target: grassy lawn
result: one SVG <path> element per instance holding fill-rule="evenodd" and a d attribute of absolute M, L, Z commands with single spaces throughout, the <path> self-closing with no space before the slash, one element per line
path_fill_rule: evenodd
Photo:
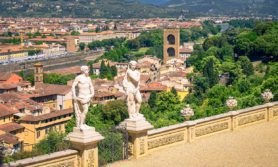
<path fill-rule="evenodd" d="M 149 48 L 150 47 L 141 47 L 143 48 L 140 48 L 136 51 L 131 51 L 130 53 L 135 55 L 140 54 L 145 54 L 146 52 Z"/>

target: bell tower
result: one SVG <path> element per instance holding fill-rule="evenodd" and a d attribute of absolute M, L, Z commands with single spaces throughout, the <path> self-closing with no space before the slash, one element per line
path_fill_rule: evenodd
<path fill-rule="evenodd" d="M 41 63 L 37 63 L 35 64 L 34 65 L 34 82 L 36 86 L 38 83 L 43 83 L 43 65 Z"/>
<path fill-rule="evenodd" d="M 178 58 L 179 56 L 180 38 L 180 30 L 178 29 L 164 29 L 164 37 L 163 54 L 163 62 L 165 63 L 172 58 Z"/>

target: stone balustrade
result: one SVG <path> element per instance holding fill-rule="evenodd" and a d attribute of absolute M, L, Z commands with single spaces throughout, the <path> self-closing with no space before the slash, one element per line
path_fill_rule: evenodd
<path fill-rule="evenodd" d="M 183 123 L 157 129 L 149 130 L 147 134 L 148 144 L 148 151 L 153 151 L 161 148 L 167 146 L 178 143 L 187 142 L 189 143 L 202 138 L 224 132 L 232 131 L 237 130 L 243 127 L 263 122 L 269 121 L 274 119 L 278 119 L 278 102 L 273 102 L 262 105 L 225 113 L 192 121 L 187 121 Z"/>
<path fill-rule="evenodd" d="M 131 138 L 129 145 L 132 149 L 133 157 L 136 158 L 146 155 L 150 152 L 158 150 L 164 147 L 169 147 L 174 144 L 194 142 L 202 138 L 224 132 L 232 132 L 240 129 L 246 126 L 278 119 L 278 102 L 274 102 L 235 111 L 232 111 L 222 114 L 192 121 L 187 121 L 183 123 L 169 126 L 157 129 L 149 130 L 139 129 L 138 132 L 134 129 L 128 131 Z M 83 143 L 82 149 L 67 150 L 50 154 L 21 160 L 7 164 L 7 166 L 26 166 L 30 167 L 34 166 L 57 167 L 61 166 L 80 167 L 78 166 L 87 167 L 94 167 L 98 166 L 97 145 L 97 141 L 93 145 L 88 145 Z M 90 151 L 94 152 L 91 156 Z"/>
<path fill-rule="evenodd" d="M 78 166 L 78 151 L 69 149 L 69 150 L 62 151 L 44 155 L 20 160 L 12 162 L 8 164 L 3 165 L 9 167 L 11 166 L 14 167 L 26 166 L 31 167 L 59 167 L 61 166 L 74 167 Z"/>

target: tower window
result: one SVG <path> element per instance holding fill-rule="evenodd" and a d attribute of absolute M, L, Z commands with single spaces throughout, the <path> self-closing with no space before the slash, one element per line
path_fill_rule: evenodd
<path fill-rule="evenodd" d="M 169 57 L 175 57 L 175 49 L 173 48 L 168 48 L 167 51 Z"/>
<path fill-rule="evenodd" d="M 168 44 L 174 45 L 175 43 L 175 36 L 171 34 L 170 35 L 169 34 L 167 38 Z"/>

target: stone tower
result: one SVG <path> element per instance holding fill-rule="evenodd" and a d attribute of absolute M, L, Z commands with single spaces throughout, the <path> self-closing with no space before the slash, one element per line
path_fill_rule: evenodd
<path fill-rule="evenodd" d="M 38 83 L 43 83 L 43 65 L 41 63 L 37 63 L 35 64 L 34 65 L 34 80 L 36 86 Z"/>
<path fill-rule="evenodd" d="M 66 42 L 66 48 L 67 52 L 76 52 L 77 50 L 77 48 L 75 42 L 75 38 L 71 36 L 67 37 L 66 40 L 67 44 Z"/>
<path fill-rule="evenodd" d="M 172 58 L 178 58 L 179 56 L 180 38 L 180 30 L 178 29 L 164 29 L 164 38 L 163 61 L 165 63 Z"/>

